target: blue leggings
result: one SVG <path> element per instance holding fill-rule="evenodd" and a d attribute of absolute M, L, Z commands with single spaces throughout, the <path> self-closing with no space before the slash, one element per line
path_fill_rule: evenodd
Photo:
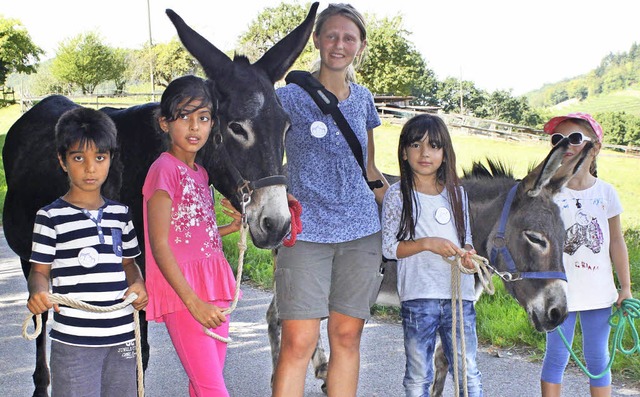
<path fill-rule="evenodd" d="M 594 375 L 601 374 L 607 366 L 609 360 L 608 343 L 610 331 L 608 320 L 611 314 L 611 307 L 593 310 L 574 312 L 570 312 L 567 318 L 560 327 L 568 342 L 572 345 L 573 341 L 577 314 L 579 314 L 583 338 L 583 349 L 586 366 L 590 373 Z M 564 371 L 570 357 L 570 353 L 556 330 L 548 333 L 546 337 L 546 350 L 542 368 L 541 380 L 550 383 L 561 384 Z M 609 370 L 606 375 L 598 379 L 590 379 L 590 385 L 594 387 L 602 387 L 611 385 L 611 373 Z"/>

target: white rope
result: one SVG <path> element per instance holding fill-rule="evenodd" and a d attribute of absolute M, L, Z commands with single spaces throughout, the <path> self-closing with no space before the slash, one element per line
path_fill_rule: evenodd
<path fill-rule="evenodd" d="M 453 372 L 455 396 L 459 396 L 459 380 L 458 365 L 457 342 L 457 334 L 458 322 L 460 325 L 461 353 L 463 360 L 462 365 L 464 397 L 468 397 L 468 393 L 466 359 L 466 348 L 464 324 L 463 303 L 461 289 L 461 274 L 472 274 L 477 273 L 484 290 L 492 296 L 495 291 L 491 276 L 491 272 L 488 266 L 488 260 L 481 256 L 474 254 L 470 257 L 475 268 L 470 269 L 463 266 L 461 256 L 457 255 L 454 260 L 444 257 L 442 258 L 452 266 L 451 275 L 451 292 L 452 296 L 451 300 L 452 314 L 452 340 Z M 457 317 L 459 311 L 460 317 L 460 321 Z"/>
<path fill-rule="evenodd" d="M 130 293 L 123 302 L 107 307 L 91 305 L 85 302 L 71 298 L 65 295 L 55 294 L 49 294 L 49 302 L 56 304 L 60 304 L 77 309 L 83 310 L 88 312 L 101 313 L 105 313 L 119 310 L 124 308 L 129 305 L 139 297 L 136 293 Z M 144 397 L 144 387 L 140 331 L 139 316 L 139 312 L 134 309 L 133 318 L 134 316 L 134 330 L 136 350 L 137 376 L 138 397 Z M 30 313 L 25 317 L 22 326 L 22 336 L 27 340 L 33 340 L 37 338 L 42 331 L 42 318 L 41 314 L 35 315 L 36 322 L 35 331 L 30 335 L 27 330 L 34 314 Z"/>
<path fill-rule="evenodd" d="M 247 224 L 243 221 L 240 231 L 240 238 L 238 242 L 239 252 L 236 280 L 236 284 L 234 297 L 229 308 L 225 309 L 222 313 L 225 315 L 230 315 L 235 309 L 238 303 L 243 269 L 244 255 L 247 248 L 246 241 L 246 236 L 248 228 Z M 215 339 L 224 343 L 229 343 L 233 340 L 229 337 L 223 337 L 211 331 L 203 326 L 204 333 Z"/>

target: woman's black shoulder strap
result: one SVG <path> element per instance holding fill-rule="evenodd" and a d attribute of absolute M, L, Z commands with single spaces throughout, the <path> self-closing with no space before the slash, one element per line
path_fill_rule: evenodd
<path fill-rule="evenodd" d="M 304 89 L 311 97 L 324 114 L 330 114 L 342 132 L 361 169 L 364 177 L 370 189 L 378 188 L 384 186 L 380 180 L 372 181 L 368 180 L 363 159 L 363 154 L 361 145 L 356 136 L 338 106 L 338 101 L 335 95 L 328 90 L 314 77 L 308 71 L 290 71 L 285 79 L 287 84 L 293 83 Z"/>

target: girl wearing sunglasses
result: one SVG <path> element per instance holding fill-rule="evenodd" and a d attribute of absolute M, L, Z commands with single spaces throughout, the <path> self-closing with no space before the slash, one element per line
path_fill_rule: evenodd
<path fill-rule="evenodd" d="M 590 141 L 592 146 L 590 155 L 586 157 L 584 165 L 553 199 L 559 207 L 566 231 L 563 258 L 568 284 L 567 298 L 570 314 L 560 327 L 571 345 L 573 339 L 576 319 L 579 315 L 583 336 L 583 349 L 588 371 L 593 374 L 601 374 L 607 366 L 609 360 L 608 343 L 610 328 L 608 320 L 614 303 L 619 307 L 624 299 L 631 298 L 629 261 L 627 249 L 621 228 L 620 216 L 622 209 L 618 195 L 613 186 L 597 178 L 596 158 L 601 148 L 603 133 L 602 127 L 591 115 L 584 113 L 572 113 L 565 116 L 554 117 L 545 124 L 544 131 L 551 135 L 551 143 L 555 146 L 567 137 L 570 145 L 565 156 L 572 156 L 580 152 Z M 561 395 L 562 376 L 569 359 L 569 353 L 556 330 L 546 334 L 547 342 L 541 377 L 542 397 L 553 397 Z M 590 380 L 590 396 L 611 396 L 611 374 L 609 370 L 602 378 Z M 616 288 L 612 270 L 615 270 L 620 290 Z"/>

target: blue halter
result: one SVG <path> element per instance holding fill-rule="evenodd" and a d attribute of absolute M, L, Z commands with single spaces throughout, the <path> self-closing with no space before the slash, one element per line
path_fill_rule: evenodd
<path fill-rule="evenodd" d="M 491 250 L 490 257 L 491 264 L 495 266 L 499 254 L 502 255 L 503 259 L 507 266 L 507 272 L 500 272 L 492 266 L 492 268 L 503 280 L 508 282 L 526 279 L 559 279 L 567 281 L 566 276 L 564 272 L 554 271 L 526 272 L 518 272 L 514 261 L 506 245 L 505 232 L 507 220 L 519 183 L 516 183 L 511 189 L 508 194 L 502 210 L 499 226 L 494 241 L 494 245 Z"/>

